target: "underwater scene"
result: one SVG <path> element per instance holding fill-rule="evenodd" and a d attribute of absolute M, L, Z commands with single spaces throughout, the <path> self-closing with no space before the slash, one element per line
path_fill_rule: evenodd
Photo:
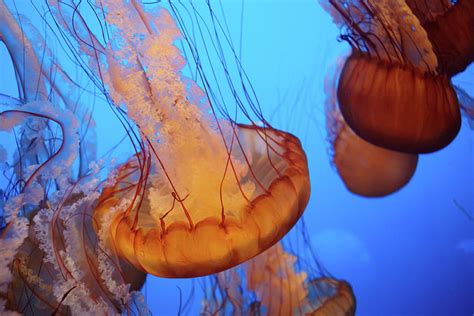
<path fill-rule="evenodd" d="M 0 315 L 309 315 L 320 316 L 379 315 L 474 316 L 474 0 L 11 0 L 0 0 Z"/>

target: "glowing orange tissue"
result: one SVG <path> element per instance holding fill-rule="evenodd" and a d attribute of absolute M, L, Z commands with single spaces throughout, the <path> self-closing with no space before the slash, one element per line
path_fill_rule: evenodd
<path fill-rule="evenodd" d="M 258 254 L 271 246 L 284 236 L 298 220 L 306 206 L 310 191 L 306 157 L 297 138 L 287 133 L 273 129 L 269 126 L 242 125 L 217 116 L 212 105 L 198 86 L 180 73 L 185 63 L 174 41 L 181 35 L 168 12 L 163 9 L 157 18 L 148 17 L 148 12 L 135 10 L 131 4 L 109 7 L 107 22 L 118 30 L 115 36 L 122 41 L 119 50 L 110 45 L 106 48 L 108 73 L 112 75 L 105 79 L 114 102 L 126 106 L 129 117 L 137 124 L 142 144 L 136 155 L 118 169 L 116 176 L 111 178 L 103 191 L 95 212 L 97 230 L 109 229 L 110 241 L 119 255 L 141 270 L 161 277 L 194 277 L 218 272 L 236 265 Z M 131 26 L 137 20 L 143 23 Z"/>

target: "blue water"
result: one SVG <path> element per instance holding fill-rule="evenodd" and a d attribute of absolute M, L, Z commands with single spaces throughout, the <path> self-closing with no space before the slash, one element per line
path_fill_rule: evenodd
<path fill-rule="evenodd" d="M 370 199 L 358 197 L 347 191 L 331 164 L 326 137 L 323 103 L 325 98 L 323 87 L 326 72 L 339 56 L 347 55 L 350 47 L 337 41 L 339 31 L 333 24 L 328 14 L 313 0 L 245 0 L 223 0 L 223 7 L 234 43 L 246 71 L 257 94 L 265 116 L 273 126 L 291 132 L 300 138 L 308 157 L 312 187 L 311 198 L 305 214 L 313 246 L 323 264 L 335 277 L 348 280 L 352 284 L 357 300 L 357 315 L 474 315 L 474 221 L 470 217 L 474 216 L 474 133 L 465 120 L 458 136 L 452 144 L 437 153 L 421 156 L 413 179 L 403 190 L 384 198 Z M 157 315 L 176 315 L 179 307 L 179 286 L 185 299 L 194 283 L 190 280 L 168 280 L 149 276 L 143 290 L 150 308 Z M 474 96 L 474 67 L 453 79 L 470 94 Z M 11 68 L 2 62 L 0 72 L 0 86 L 3 93 L 12 91 Z M 99 147 L 118 140 L 110 132 L 110 123 L 98 124 Z M 199 286 L 197 286 L 190 314 L 197 314 L 200 308 Z M 96 111 L 96 121 L 111 114 L 99 107 Z M 0 49 L 0 58 L 5 58 L 5 51 Z"/>

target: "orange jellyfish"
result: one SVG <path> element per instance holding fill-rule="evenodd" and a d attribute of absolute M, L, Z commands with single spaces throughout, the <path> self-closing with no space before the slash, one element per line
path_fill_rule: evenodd
<path fill-rule="evenodd" d="M 309 310 L 311 302 L 307 301 L 308 289 L 306 284 L 307 278 L 307 272 L 297 272 L 294 266 L 298 258 L 284 250 L 282 244 L 277 244 L 259 256 L 248 262 L 245 273 L 247 284 L 247 289 L 254 292 L 261 306 L 265 310 L 267 315 L 281 315 L 306 314 Z"/>
<path fill-rule="evenodd" d="M 309 261 L 303 260 L 304 264 L 300 262 L 301 258 L 289 253 L 282 244 L 278 243 L 263 253 L 247 262 L 240 267 L 225 271 L 211 277 L 211 281 L 204 298 L 202 315 L 219 315 L 223 314 L 244 315 L 323 315 L 327 316 L 340 315 L 355 315 L 355 298 L 351 287 L 347 282 L 324 276 L 312 278 L 308 278 L 308 271 L 313 271 L 315 267 L 310 266 Z"/>
<path fill-rule="evenodd" d="M 163 8 L 146 9 L 135 1 L 102 1 L 106 23 L 111 28 L 109 41 L 104 46 L 97 39 L 88 44 L 84 39 L 78 40 L 81 54 L 90 56 L 90 71 L 95 73 L 107 91 L 108 100 L 128 116 L 131 136 L 136 146 L 136 155 L 120 166 L 106 184 L 94 213 L 95 229 L 109 231 L 108 245 L 129 262 L 142 271 L 164 277 L 194 277 L 218 272 L 227 269 L 253 257 L 276 243 L 292 228 L 304 211 L 310 194 L 310 187 L 306 157 L 298 138 L 269 126 L 254 108 L 252 108 L 264 126 L 250 125 L 236 124 L 230 111 L 215 107 L 206 93 L 195 83 L 184 75 L 185 60 L 175 42 L 181 39 L 181 34 L 170 14 Z M 52 0 L 59 26 L 72 22 L 63 20 L 70 8 Z M 78 17 L 74 30 L 86 27 Z M 237 107 L 240 113 L 248 117 L 250 110 Z M 241 105 L 241 100 L 234 99 L 234 104 Z M 223 118 L 218 115 L 217 111 L 224 112 Z"/>
<path fill-rule="evenodd" d="M 313 304 L 313 309 L 315 309 L 306 315 L 310 316 L 346 316 L 355 315 L 356 305 L 353 291 L 351 285 L 347 282 L 343 280 L 337 280 L 325 277 L 312 279 L 309 283 L 308 288 L 310 300 Z"/>
<path fill-rule="evenodd" d="M 311 267 L 300 264 L 300 269 L 296 270 L 295 262 L 301 259 L 285 250 L 280 243 L 249 262 L 246 270 L 247 288 L 255 293 L 266 315 L 322 315 L 326 316 L 355 315 L 355 299 L 351 287 L 347 282 L 327 277 L 321 277 L 308 280 L 307 271 L 311 271 Z"/>
<path fill-rule="evenodd" d="M 438 59 L 438 66 L 439 72 L 447 74 L 450 77 L 465 70 L 468 65 L 474 61 L 474 2 L 470 0 L 459 0 L 454 2 L 446 0 L 406 0 L 407 3 L 420 21 L 428 36 Z"/>
<path fill-rule="evenodd" d="M 297 139 L 290 135 L 273 129 L 239 125 L 235 127 L 235 141 L 240 143 L 229 155 L 229 161 L 239 161 L 252 156 L 252 161 L 246 168 L 226 177 L 222 163 L 227 163 L 218 160 L 200 161 L 195 152 L 189 154 L 190 164 L 194 169 L 189 176 L 182 175 L 191 183 L 172 184 L 187 194 L 183 196 L 169 189 L 169 168 L 164 169 L 163 174 L 153 170 L 148 176 L 153 178 L 153 182 L 144 188 L 143 203 L 138 207 L 131 208 L 119 204 L 129 197 L 130 190 L 140 185 L 140 171 L 139 160 L 134 157 L 127 163 L 119 168 L 114 186 L 105 188 L 95 212 L 96 223 L 108 223 L 112 241 L 118 253 L 137 267 L 149 273 L 164 277 L 191 277 L 211 274 L 234 266 L 260 253 L 278 241 L 296 222 L 305 208 L 309 194 L 309 184 L 307 178 L 306 158 Z M 219 152 L 217 148 L 209 148 L 210 154 Z"/>
<path fill-rule="evenodd" d="M 359 195 L 369 197 L 378 197 L 387 195 L 397 191 L 408 183 L 412 177 L 416 169 L 418 160 L 418 155 L 398 152 L 376 146 L 368 142 L 356 135 L 346 123 L 340 112 L 338 107 L 335 93 L 336 89 L 336 78 L 333 74 L 329 73 L 326 79 L 325 88 L 327 97 L 325 107 L 327 128 L 331 147 L 332 161 L 338 173 L 348 190 Z"/>
<path fill-rule="evenodd" d="M 342 71 L 339 81 L 337 94 L 341 112 L 346 122 L 358 136 L 375 145 L 393 150 L 410 153 L 426 153 L 438 150 L 448 145 L 456 136 L 460 127 L 460 110 L 456 95 L 448 78 L 443 74 L 437 73 L 438 61 L 427 35 L 423 28 L 404 1 L 400 0 L 386 0 L 380 1 L 360 0 L 346 1 L 330 0 L 321 2 L 333 16 L 336 23 L 343 28 L 342 38 L 352 46 L 353 50 Z"/>

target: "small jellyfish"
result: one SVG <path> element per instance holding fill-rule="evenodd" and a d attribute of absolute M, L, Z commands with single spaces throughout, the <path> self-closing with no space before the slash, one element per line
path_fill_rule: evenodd
<path fill-rule="evenodd" d="M 313 310 L 305 315 L 309 316 L 348 316 L 355 315 L 356 305 L 354 294 L 351 285 L 347 282 L 343 280 L 337 280 L 325 277 L 316 278 L 309 281 L 308 288 L 308 296 L 313 305 L 312 306 Z"/>
<path fill-rule="evenodd" d="M 266 315 L 303 315 L 308 312 L 311 304 L 308 300 L 307 275 L 306 271 L 296 271 L 295 264 L 298 258 L 286 251 L 280 243 L 248 262 L 245 272 L 248 290 L 254 292 L 256 297 L 264 310 Z"/>
<path fill-rule="evenodd" d="M 357 136 L 345 122 L 339 110 L 335 93 L 337 75 L 336 76 L 329 72 L 325 82 L 326 98 L 325 108 L 327 129 L 331 148 L 332 162 L 348 190 L 359 195 L 369 197 L 379 197 L 387 195 L 397 191 L 408 183 L 412 177 L 416 169 L 418 160 L 418 155 L 398 152 L 379 147 L 372 144 Z"/>
<path fill-rule="evenodd" d="M 371 1 L 367 0 L 340 1 L 334 0 L 322 0 L 322 4 L 331 14 L 336 22 L 343 30 L 341 37 L 351 45 L 353 50 L 342 71 L 339 81 L 337 94 L 341 112 L 346 122 L 357 135 L 375 145 L 393 150 L 410 153 L 426 153 L 438 150 L 448 145 L 456 136 L 460 127 L 460 110 L 456 95 L 446 75 L 437 73 L 437 58 L 425 31 L 404 1 L 396 0 Z"/>
<path fill-rule="evenodd" d="M 205 292 L 202 310 L 203 315 L 323 315 L 331 316 L 336 315 L 346 316 L 355 314 L 356 302 L 350 283 L 327 276 L 319 270 L 319 266 L 303 254 L 299 255 L 293 254 L 282 243 L 278 243 L 266 251 L 240 266 L 209 277 L 210 285 L 205 286 Z"/>
<path fill-rule="evenodd" d="M 334 114 L 339 121 L 340 127 L 337 135 L 333 139 L 333 162 L 340 176 L 348 190 L 359 195 L 369 197 L 381 197 L 395 192 L 407 184 L 410 180 L 415 172 L 418 160 L 418 155 L 398 152 L 373 145 L 356 135 L 344 121 L 341 115 Z"/>
<path fill-rule="evenodd" d="M 440 73 L 443 73 L 451 77 L 465 70 L 468 65 L 474 61 L 474 2 L 470 0 L 460 0 L 456 1 L 440 0 L 406 0 L 408 5 L 419 19 L 431 42 L 438 61 L 438 68 Z"/>
<path fill-rule="evenodd" d="M 283 248 L 282 244 L 277 244 L 259 256 L 248 262 L 246 271 L 247 289 L 254 292 L 261 306 L 262 315 L 297 315 L 332 316 L 345 316 L 354 315 L 356 306 L 354 294 L 349 283 L 326 276 L 315 277 L 307 274 L 314 274 L 315 268 L 311 260 L 301 260 L 304 256 L 293 255 Z"/>

